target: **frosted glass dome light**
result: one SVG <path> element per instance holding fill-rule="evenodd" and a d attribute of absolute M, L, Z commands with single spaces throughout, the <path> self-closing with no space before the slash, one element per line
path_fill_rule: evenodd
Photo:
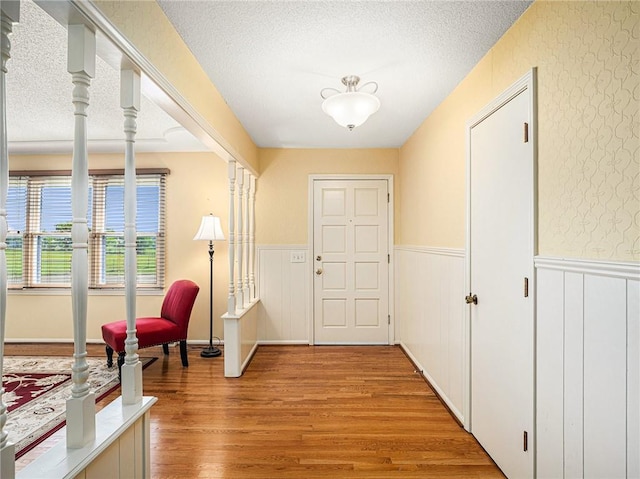
<path fill-rule="evenodd" d="M 342 83 L 347 87 L 347 91 L 342 93 L 333 88 L 326 88 L 321 91 L 321 95 L 324 100 L 322 107 L 323 111 L 329 115 L 340 125 L 347 128 L 351 131 L 356 127 L 361 125 L 373 114 L 380 108 L 380 101 L 373 93 L 377 92 L 378 85 L 374 82 L 365 83 L 360 89 L 356 88 L 360 80 L 359 76 L 351 75 L 342 78 Z M 371 94 L 360 90 L 368 85 L 374 85 L 375 88 Z M 337 93 L 328 96 L 324 93 L 327 91 L 333 91 Z"/>

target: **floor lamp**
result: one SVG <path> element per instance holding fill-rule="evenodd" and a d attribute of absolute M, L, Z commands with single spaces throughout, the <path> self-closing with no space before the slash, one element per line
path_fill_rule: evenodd
<path fill-rule="evenodd" d="M 209 297 L 209 320 L 210 326 L 209 343 L 208 347 L 201 351 L 201 357 L 207 358 L 220 356 L 222 351 L 218 348 L 213 346 L 213 259 L 214 251 L 213 242 L 216 240 L 225 240 L 221 226 L 220 219 L 211 214 L 202 217 L 202 220 L 199 229 L 193 239 L 196 240 L 205 240 L 209 241 L 209 256 L 210 266 Z"/>

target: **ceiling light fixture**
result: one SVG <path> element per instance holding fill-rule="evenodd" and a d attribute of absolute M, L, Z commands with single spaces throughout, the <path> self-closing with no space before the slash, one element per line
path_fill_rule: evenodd
<path fill-rule="evenodd" d="M 375 82 L 368 82 L 357 88 L 360 78 L 354 75 L 342 77 L 342 82 L 347 88 L 346 92 L 341 92 L 334 88 L 325 88 L 321 90 L 320 94 L 323 99 L 322 108 L 325 113 L 329 115 L 340 125 L 347 128 L 351 131 L 356 127 L 362 124 L 374 113 L 380 108 L 380 100 L 372 94 L 378 90 L 378 84 Z M 370 93 L 362 91 L 367 85 L 374 85 L 374 90 Z M 327 95 L 328 90 L 336 93 Z"/>

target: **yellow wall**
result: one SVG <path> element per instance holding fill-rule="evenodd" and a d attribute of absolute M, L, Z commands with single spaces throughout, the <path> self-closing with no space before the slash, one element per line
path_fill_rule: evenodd
<path fill-rule="evenodd" d="M 413 135 L 400 150 L 399 194 L 403 205 L 421 205 L 421 221 L 415 221 L 413 208 L 401 210 L 399 244 L 464 247 L 465 202 L 465 121 L 535 65 L 538 69 L 539 149 L 538 164 L 539 254 L 564 257 L 640 260 L 640 178 L 638 130 L 640 35 L 638 2 L 558 2 L 536 1 Z"/>
<path fill-rule="evenodd" d="M 256 243 L 261 244 L 306 244 L 308 232 L 308 177 L 313 174 L 390 174 L 396 176 L 398 172 L 398 149 L 259 149 L 260 176 L 256 190 Z M 396 194 L 396 212 L 399 207 Z"/>
<path fill-rule="evenodd" d="M 103 13 L 129 40 L 167 79 L 182 95 L 208 122 L 243 158 L 252 167 L 257 171 L 257 149 L 252 140 L 206 74 L 180 36 L 173 27 L 160 7 L 155 1 L 127 1 L 97 0 L 93 1 Z"/>
<path fill-rule="evenodd" d="M 220 216 L 225 234 L 227 233 L 228 209 L 227 164 L 211 153 L 171 153 L 167 154 L 137 154 L 136 161 L 137 167 L 158 167 L 171 169 L 167 178 L 166 227 L 166 288 L 175 280 L 186 278 L 195 281 L 201 288 L 192 313 L 189 331 L 189 339 L 209 340 L 209 273 L 208 242 L 192 241 L 202 216 L 211 213 Z M 7 314 L 6 339 L 73 339 L 73 328 L 70 292 L 53 294 L 10 293 L 7 303 Z M 117 295 L 102 295 L 90 294 L 88 301 L 87 337 L 91 340 L 101 340 L 100 324 L 125 318 L 124 292 Z M 214 314 L 214 335 L 223 337 L 223 325 L 220 317 L 226 310 L 226 302 L 228 291 L 228 255 L 227 242 L 215 243 Z M 63 156 L 47 157 L 25 157 L 17 156 L 10 158 L 11 169 L 70 169 L 72 159 Z M 137 316 L 158 315 L 162 300 L 162 295 L 149 296 L 139 295 L 137 301 Z M 117 155 L 91 155 L 89 168 L 123 168 L 123 158 Z"/>

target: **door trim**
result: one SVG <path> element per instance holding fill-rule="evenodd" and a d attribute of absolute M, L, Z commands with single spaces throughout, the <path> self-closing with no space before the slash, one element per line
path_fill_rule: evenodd
<path fill-rule="evenodd" d="M 395 270 L 394 251 L 395 247 L 394 240 L 394 186 L 392 174 L 372 175 L 325 175 L 319 174 L 317 175 L 309 175 L 308 186 L 308 225 L 307 256 L 309 260 L 307 265 L 308 277 L 311 282 L 309 286 L 308 307 L 310 312 L 309 333 L 309 345 L 315 345 L 315 319 L 314 296 L 313 277 L 314 271 L 313 244 L 314 232 L 313 228 L 314 216 L 314 182 L 320 180 L 387 180 L 389 197 L 387 217 L 388 225 L 388 246 L 390 258 L 388 280 L 388 302 L 391 319 L 388 329 L 389 344 L 395 344 L 395 292 L 394 287 L 395 281 L 394 268 Z"/>
<path fill-rule="evenodd" d="M 537 101 L 537 68 L 535 66 L 467 121 L 466 126 L 466 183 L 465 187 L 466 197 L 465 266 L 465 292 L 471 291 L 471 173 L 471 132 L 474 127 L 525 90 L 528 91 L 530 118 L 529 140 L 532 144 L 532 181 L 530 192 L 531 217 L 533 221 L 529 242 L 530 250 L 529 254 L 531 265 L 532 277 L 529 282 L 530 308 L 530 317 L 534 324 L 533 352 L 534 370 L 533 384 L 534 402 L 534 428 L 533 435 L 534 441 L 537 436 L 535 432 L 535 416 L 536 412 L 535 395 L 535 356 L 536 352 L 535 339 L 535 321 L 536 315 L 535 306 L 536 302 L 534 257 L 537 251 Z M 465 310 L 463 358 L 463 404 L 464 426 L 467 431 L 471 432 L 471 358 L 471 307 L 467 306 Z M 534 474 L 535 472 L 535 456 L 534 458 Z"/>

